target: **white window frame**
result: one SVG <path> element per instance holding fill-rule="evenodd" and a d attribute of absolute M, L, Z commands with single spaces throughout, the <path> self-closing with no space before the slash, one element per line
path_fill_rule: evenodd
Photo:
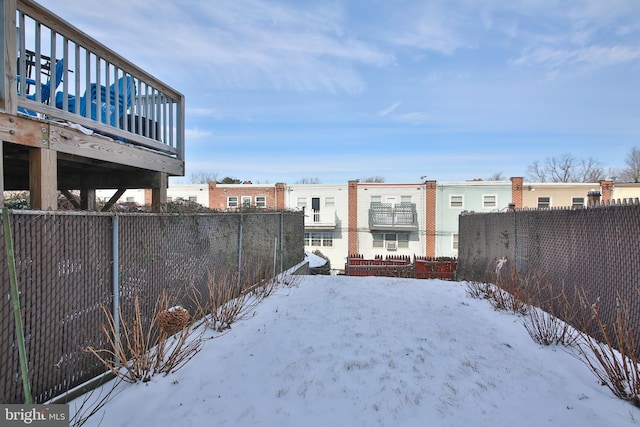
<path fill-rule="evenodd" d="M 237 209 L 239 206 L 239 197 L 237 196 L 228 196 L 227 199 L 227 208 L 230 209 Z"/>
<path fill-rule="evenodd" d="M 240 200 L 241 200 L 241 204 L 242 208 L 250 208 L 252 204 L 252 198 L 251 196 L 243 195 Z"/>
<path fill-rule="evenodd" d="M 334 236 L 332 232 L 304 232 L 304 246 L 321 247 L 334 247 Z"/>
<path fill-rule="evenodd" d="M 410 233 L 372 233 L 372 247 L 376 249 L 385 249 L 394 251 L 398 249 L 409 249 Z M 392 244 L 388 245 L 390 241 Z"/>
<path fill-rule="evenodd" d="M 335 205 L 335 197 L 331 196 L 327 197 L 325 197 L 325 207 L 334 207 Z"/>
<path fill-rule="evenodd" d="M 412 196 L 410 195 L 403 195 L 405 196 L 401 196 L 400 203 L 403 204 L 409 204 L 413 203 L 412 200 Z"/>
<path fill-rule="evenodd" d="M 544 209 L 551 208 L 552 206 L 552 198 L 549 196 L 538 196 L 537 199 L 537 208 L 540 209 Z M 542 199 L 547 199 L 547 205 L 545 206 L 540 206 L 540 200 Z"/>
<path fill-rule="evenodd" d="M 198 198 L 197 200 L 197 196 L 189 196 L 188 198 L 189 202 L 196 202 L 197 204 Z"/>
<path fill-rule="evenodd" d="M 267 205 L 266 200 L 266 196 L 264 195 L 257 195 L 259 196 L 255 196 L 255 204 L 256 208 L 266 208 Z"/>
<path fill-rule="evenodd" d="M 449 195 L 449 208 L 454 209 L 464 209 L 465 201 L 464 195 L 462 194 L 453 194 Z M 454 201 L 453 198 L 459 198 L 460 200 L 460 206 L 455 206 L 453 205 Z"/>
<path fill-rule="evenodd" d="M 587 198 L 583 197 L 575 196 L 576 197 L 572 197 L 572 208 L 577 208 L 584 207 L 585 205 L 585 199 Z"/>
<path fill-rule="evenodd" d="M 306 209 L 307 205 L 307 198 L 305 197 L 298 197 L 297 203 L 297 207 L 300 209 Z"/>
<path fill-rule="evenodd" d="M 498 207 L 498 195 L 496 194 L 483 194 L 482 199 L 483 208 L 486 209 L 497 209 Z M 487 203 L 489 198 L 493 198 L 492 206 Z"/>
<path fill-rule="evenodd" d="M 452 250 L 457 252 L 459 247 L 459 234 L 455 233 L 453 234 L 452 235 L 451 244 L 451 248 Z"/>

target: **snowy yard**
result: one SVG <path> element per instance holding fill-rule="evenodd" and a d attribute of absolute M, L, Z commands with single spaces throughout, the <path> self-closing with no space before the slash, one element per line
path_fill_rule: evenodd
<path fill-rule="evenodd" d="M 179 371 L 168 376 L 155 376 L 149 383 L 121 384 L 117 395 L 85 425 L 122 426 L 349 426 L 582 426 L 630 426 L 640 422 L 640 410 L 614 396 L 602 386 L 584 364 L 561 347 L 541 347 L 532 341 L 516 315 L 494 311 L 488 302 L 465 296 L 465 283 L 440 281 L 365 277 L 305 276 L 297 287 L 280 288 L 258 306 L 253 317 L 239 322 L 221 336 L 206 342 L 202 351 Z"/>

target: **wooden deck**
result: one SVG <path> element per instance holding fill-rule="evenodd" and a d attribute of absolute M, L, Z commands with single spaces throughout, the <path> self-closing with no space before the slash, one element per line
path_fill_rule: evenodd
<path fill-rule="evenodd" d="M 165 202 L 168 176 L 184 176 L 184 96 L 31 0 L 0 0 L 1 9 L 4 15 L 2 33 L 4 37 L 3 60 L 0 65 L 4 79 L 0 87 L 0 133 L 3 143 L 0 147 L 3 159 L 0 186 L 2 190 L 30 190 L 32 208 L 56 210 L 58 193 L 69 195 L 74 191 L 81 195 L 78 207 L 85 210 L 95 210 L 95 189 L 118 189 L 117 197 L 130 188 L 152 188 L 154 206 L 160 210 Z M 63 63 L 59 81 L 56 77 L 56 64 Z"/>

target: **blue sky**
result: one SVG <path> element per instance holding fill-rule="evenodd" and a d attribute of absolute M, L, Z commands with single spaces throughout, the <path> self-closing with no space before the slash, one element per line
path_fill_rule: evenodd
<path fill-rule="evenodd" d="M 303 178 L 317 178 L 323 183 L 340 183 L 369 176 L 383 176 L 387 182 L 419 182 L 422 175 L 441 182 L 488 177 L 500 171 L 505 177 L 527 175 L 527 165 L 569 152 L 578 158 L 597 158 L 605 168 L 622 166 L 631 147 L 640 145 L 640 3 L 636 0 L 397 0 L 270 1 L 248 0 L 39 0 L 42 5 L 186 95 L 186 181 L 192 173 L 201 171 L 259 182 L 296 182 Z"/>

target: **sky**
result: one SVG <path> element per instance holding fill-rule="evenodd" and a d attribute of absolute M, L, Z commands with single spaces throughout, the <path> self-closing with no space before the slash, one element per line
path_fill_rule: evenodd
<path fill-rule="evenodd" d="M 39 0 L 41 4 L 186 96 L 186 178 L 170 181 L 186 183 L 195 172 L 265 183 L 293 183 L 312 177 L 325 184 L 381 175 L 387 182 L 456 181 L 490 177 L 500 172 L 504 177 L 527 176 L 527 165 L 569 153 L 580 159 L 596 158 L 605 170 L 624 166 L 625 158 L 633 146 L 640 146 L 640 3 L 636 0 L 400 0 L 392 2 L 377 0 L 270 0 L 155 0 Z"/>
<path fill-rule="evenodd" d="M 615 397 L 571 351 L 561 346 L 544 347 L 533 342 L 517 315 L 495 311 L 487 300 L 468 298 L 465 282 L 373 277 L 305 276 L 291 287 L 280 287 L 224 333 L 205 332 L 202 350 L 179 370 L 167 376 L 156 375 L 147 383 L 119 384 L 111 400 L 86 422 L 85 426 L 282 426 L 421 427 L 425 426 L 492 427 L 636 426 L 640 415 L 636 407 Z M 87 408 L 113 387 L 111 382 L 90 396 L 69 403 L 72 415 L 87 400 Z"/>

